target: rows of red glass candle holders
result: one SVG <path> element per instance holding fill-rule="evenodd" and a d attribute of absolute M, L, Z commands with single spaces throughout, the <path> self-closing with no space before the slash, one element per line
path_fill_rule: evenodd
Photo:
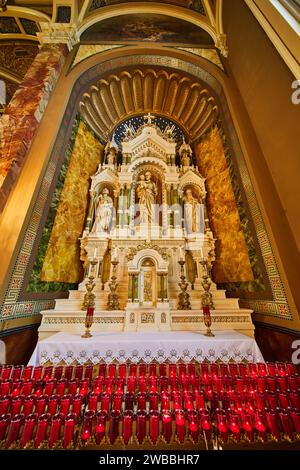
<path fill-rule="evenodd" d="M 0 441 L 8 448 L 18 441 L 18 446 L 22 448 L 30 444 L 37 448 L 46 440 L 51 449 L 59 440 L 64 448 L 74 444 L 75 435 L 83 446 L 92 436 L 98 445 L 105 438 L 112 445 L 120 434 L 126 445 L 133 437 L 140 443 L 149 436 L 154 444 L 162 436 L 167 443 L 175 438 L 182 443 L 186 437 L 195 442 L 200 436 L 209 441 L 215 433 L 225 442 L 231 437 L 238 442 L 243 436 L 252 441 L 258 437 L 265 441 L 271 433 L 273 438 L 294 440 L 300 436 L 300 377 L 292 363 L 246 364 L 190 364 L 146 364 L 82 366 L 33 367 L 9 366 L 0 367 Z"/>

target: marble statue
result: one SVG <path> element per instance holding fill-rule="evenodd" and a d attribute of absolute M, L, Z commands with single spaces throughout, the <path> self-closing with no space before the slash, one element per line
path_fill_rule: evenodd
<path fill-rule="evenodd" d="M 147 171 L 144 175 L 140 175 L 140 176 L 137 188 L 137 194 L 139 202 L 141 224 L 153 223 L 155 219 L 154 206 L 156 198 L 157 192 L 157 187 L 155 183 L 151 179 L 151 172 Z"/>
<path fill-rule="evenodd" d="M 197 199 L 193 196 L 193 193 L 191 189 L 186 189 L 184 193 L 184 199 L 183 197 L 184 205 L 184 216 L 186 232 L 187 234 L 196 233 L 197 231 L 197 218 L 198 220 L 197 214 L 199 207 L 199 203 Z"/>
<path fill-rule="evenodd" d="M 113 199 L 109 196 L 109 192 L 108 188 L 104 188 L 98 197 L 96 201 L 95 218 L 94 224 L 91 232 L 109 232 L 111 224 L 113 212 Z"/>
<path fill-rule="evenodd" d="M 183 167 L 189 167 L 191 163 L 192 150 L 190 146 L 190 145 L 185 142 L 185 139 L 183 139 L 183 142 L 179 150 L 179 154 L 181 158 L 181 163 Z"/>

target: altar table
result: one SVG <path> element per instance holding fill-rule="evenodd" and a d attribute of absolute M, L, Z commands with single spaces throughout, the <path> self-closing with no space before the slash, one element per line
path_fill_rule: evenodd
<path fill-rule="evenodd" d="M 84 364 L 88 362 L 95 364 L 102 362 L 109 363 L 115 361 L 121 363 L 129 361 L 136 363 L 140 361 L 148 363 L 155 361 L 160 363 L 165 361 L 174 362 L 182 361 L 187 362 L 194 361 L 201 362 L 205 361 L 214 362 L 218 361 L 227 362 L 233 361 L 238 362 L 246 361 L 251 362 L 265 362 L 255 339 L 234 331 L 215 332 L 214 338 L 204 336 L 202 332 L 185 332 L 175 331 L 173 332 L 154 332 L 94 333 L 92 338 L 84 339 L 79 335 L 60 332 L 38 342 L 29 364 L 34 365 L 49 363 L 56 364 Z"/>

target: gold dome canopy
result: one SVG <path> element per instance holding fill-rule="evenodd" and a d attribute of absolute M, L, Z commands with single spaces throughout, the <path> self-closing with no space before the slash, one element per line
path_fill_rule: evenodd
<path fill-rule="evenodd" d="M 164 70 L 158 70 L 147 68 L 130 70 L 110 75 L 105 79 L 99 80 L 97 84 L 91 86 L 88 92 L 84 94 L 80 103 L 80 110 L 83 118 L 88 124 L 101 138 L 106 139 L 120 122 L 131 116 L 151 112 L 170 118 L 179 124 L 189 136 L 192 141 L 199 137 L 216 121 L 218 114 L 218 106 L 210 91 L 202 84 L 182 74 Z"/>

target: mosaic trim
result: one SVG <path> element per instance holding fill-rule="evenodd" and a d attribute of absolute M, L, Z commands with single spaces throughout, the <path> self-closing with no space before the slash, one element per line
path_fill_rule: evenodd
<path fill-rule="evenodd" d="M 218 53 L 216 49 L 205 48 L 177 47 L 175 48 L 198 56 L 203 58 L 207 60 L 215 65 L 223 71 L 225 70 L 221 60 Z"/>
<path fill-rule="evenodd" d="M 241 178 L 242 184 L 256 229 L 256 233 L 272 289 L 273 301 L 257 300 L 242 300 L 241 305 L 254 310 L 258 313 L 286 320 L 292 320 L 292 316 L 271 244 L 254 191 L 251 180 L 232 120 L 224 93 L 220 84 L 211 74 L 195 65 L 176 58 L 156 55 L 150 56 L 137 55 L 110 60 L 97 65 L 88 70 L 78 78 L 74 85 L 65 115 L 56 140 L 34 207 L 31 219 L 26 231 L 23 244 L 18 255 L 2 309 L 2 316 L 3 320 L 37 313 L 41 310 L 53 307 L 54 302 L 18 302 L 19 295 L 37 232 L 47 198 L 50 186 L 53 179 L 58 158 L 63 148 L 65 138 L 70 132 L 81 93 L 101 75 L 114 69 L 132 65 L 145 65 L 169 67 L 181 70 L 192 75 L 205 82 L 212 88 L 219 97 L 228 129 Z"/>
<path fill-rule="evenodd" d="M 87 58 L 99 53 L 100 53 L 116 48 L 124 47 L 125 46 L 121 44 L 119 45 L 103 45 L 105 44 L 87 45 L 84 44 L 79 46 L 72 62 L 71 68 L 75 67 L 77 64 L 81 62 Z"/>

